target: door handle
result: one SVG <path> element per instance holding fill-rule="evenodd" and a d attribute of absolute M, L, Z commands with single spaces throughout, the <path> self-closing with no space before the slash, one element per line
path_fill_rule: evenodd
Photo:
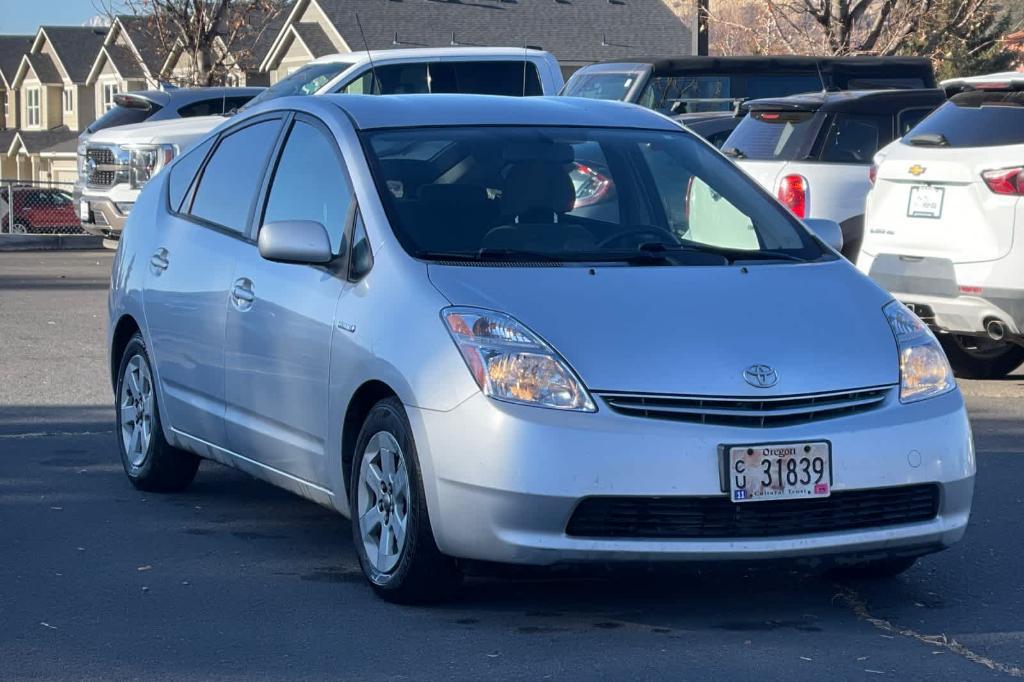
<path fill-rule="evenodd" d="M 164 248 L 160 248 L 151 256 L 150 263 L 151 270 L 157 277 L 169 267 L 168 251 Z"/>
<path fill-rule="evenodd" d="M 248 310 L 252 307 L 255 297 L 252 281 L 243 277 L 242 279 L 236 280 L 232 287 L 231 294 L 232 301 L 236 308 L 242 311 Z"/>

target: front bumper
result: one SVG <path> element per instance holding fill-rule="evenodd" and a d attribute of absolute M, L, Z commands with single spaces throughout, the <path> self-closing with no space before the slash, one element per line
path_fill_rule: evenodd
<path fill-rule="evenodd" d="M 1024 328 L 1024 289 L 997 285 L 1003 279 L 1004 263 L 955 264 L 947 259 L 910 257 L 888 254 L 882 254 L 875 257 L 862 257 L 857 265 L 877 283 L 891 292 L 895 298 L 908 305 L 932 327 L 941 331 L 973 335 L 985 335 L 986 325 L 990 320 L 1000 320 L 1007 328 L 1010 336 L 1020 337 Z M 1011 281 L 1024 281 L 1017 272 L 1011 276 Z M 967 285 L 969 293 L 965 293 L 960 286 Z"/>
<path fill-rule="evenodd" d="M 138 190 L 131 190 L 125 187 L 117 186 L 102 194 L 91 194 L 87 187 L 76 200 L 76 208 L 83 202 L 87 202 L 89 206 L 89 220 L 82 220 L 82 228 L 88 233 L 110 239 L 118 239 L 123 229 L 128 216 L 128 210 L 122 211 L 117 205 L 132 206 L 138 195 Z"/>
<path fill-rule="evenodd" d="M 744 428 L 670 422 L 615 414 L 602 403 L 595 414 L 570 413 L 498 403 L 478 394 L 448 413 L 407 407 L 416 440 L 433 531 L 440 550 L 454 557 L 504 563 L 543 565 L 580 562 L 761 560 L 923 554 L 950 546 L 962 537 L 969 517 L 976 466 L 970 429 L 960 393 L 955 392 L 914 404 L 902 406 L 894 396 L 876 410 L 851 416 L 780 428 Z M 938 516 L 923 522 L 867 529 L 764 538 L 668 539 L 574 537 L 565 530 L 578 501 L 589 496 L 722 496 L 718 449 L 721 444 L 831 440 L 833 451 L 834 492 L 935 482 L 941 488 Z"/>

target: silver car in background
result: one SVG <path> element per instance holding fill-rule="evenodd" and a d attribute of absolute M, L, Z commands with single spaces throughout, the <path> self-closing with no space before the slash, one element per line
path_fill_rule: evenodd
<path fill-rule="evenodd" d="M 189 484 L 202 457 L 238 468 L 350 516 L 357 554 L 370 584 L 388 600 L 413 601 L 443 597 L 457 584 L 466 560 L 538 565 L 598 562 L 806 559 L 882 575 L 905 571 L 918 556 L 947 547 L 962 538 L 970 514 L 976 461 L 964 403 L 936 340 L 917 318 L 838 256 L 839 226 L 819 222 L 817 237 L 706 142 L 656 113 L 625 104 L 565 98 L 334 96 L 278 99 L 234 117 L 146 185 L 125 229 L 111 278 L 109 342 L 122 461 L 132 483 L 143 490 L 180 490 Z"/>

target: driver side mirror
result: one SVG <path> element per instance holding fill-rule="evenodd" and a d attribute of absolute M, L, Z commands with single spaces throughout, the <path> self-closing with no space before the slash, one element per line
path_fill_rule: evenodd
<path fill-rule="evenodd" d="M 829 246 L 837 251 L 841 250 L 844 242 L 841 228 L 839 224 L 835 221 L 827 219 L 805 219 L 803 222 L 815 235 Z"/>
<path fill-rule="evenodd" d="M 263 258 L 271 261 L 302 264 L 324 264 L 330 262 L 334 257 L 326 228 L 319 221 L 293 220 L 267 223 L 259 230 L 258 243 L 259 253 Z"/>

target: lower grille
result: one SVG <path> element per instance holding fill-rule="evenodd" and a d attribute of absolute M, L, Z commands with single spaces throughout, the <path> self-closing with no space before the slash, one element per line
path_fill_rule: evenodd
<path fill-rule="evenodd" d="M 788 425 L 844 416 L 874 409 L 883 404 L 892 388 L 885 386 L 845 391 L 795 396 L 784 396 L 760 398 L 741 398 L 647 394 L 603 393 L 599 394 L 612 410 L 624 415 L 706 424 L 729 425 L 761 428 Z"/>
<path fill-rule="evenodd" d="M 933 483 L 920 485 L 837 492 L 826 498 L 771 501 L 735 504 L 727 497 L 592 497 L 581 500 L 569 521 L 566 532 L 571 536 L 599 538 L 672 539 L 755 538 L 792 536 L 836 531 L 883 527 L 931 520 L 937 516 L 939 504 L 939 487 Z"/>

